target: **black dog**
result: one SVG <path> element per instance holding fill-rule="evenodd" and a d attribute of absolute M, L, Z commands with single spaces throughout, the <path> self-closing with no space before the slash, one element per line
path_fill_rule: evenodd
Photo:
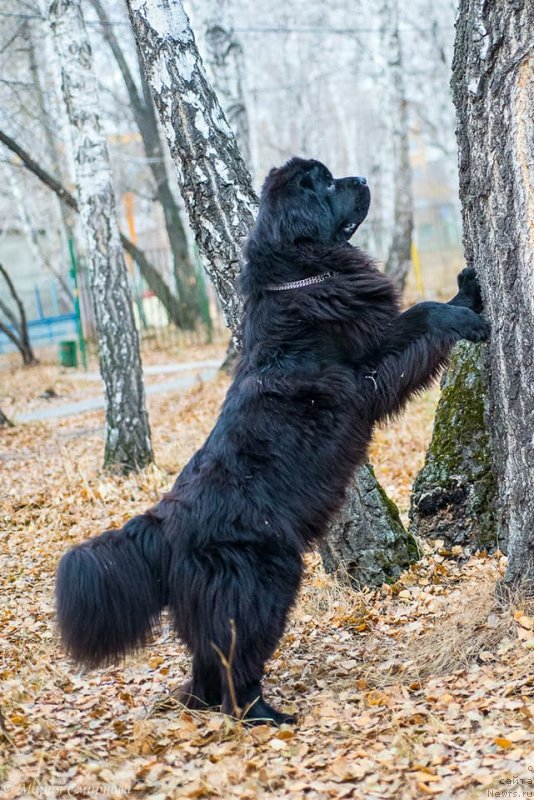
<path fill-rule="evenodd" d="M 114 660 L 146 642 L 166 605 L 171 609 L 177 633 L 193 653 L 193 673 L 183 697 L 190 707 L 222 706 L 223 711 L 280 723 L 291 719 L 266 704 L 260 688 L 264 667 L 280 639 L 301 581 L 303 555 L 325 531 L 329 521 L 343 502 L 345 486 L 365 456 L 375 422 L 398 411 L 412 394 L 429 383 L 444 364 L 453 344 L 461 338 L 480 342 L 488 337 L 488 326 L 480 315 L 480 297 L 473 271 L 467 268 L 459 277 L 459 294 L 448 304 L 424 302 L 401 314 L 391 280 L 347 241 L 367 215 L 371 195 L 364 178 L 333 179 L 327 168 L 317 161 L 294 158 L 281 168 L 271 170 L 263 188 L 258 218 L 247 244 L 241 286 L 245 302 L 242 355 L 215 428 L 158 506 L 128 522 L 122 531 L 109 531 L 76 547 L 63 557 L 57 573 L 58 621 L 69 653 L 91 667 Z M 232 665 L 225 669 L 222 654 Z"/>

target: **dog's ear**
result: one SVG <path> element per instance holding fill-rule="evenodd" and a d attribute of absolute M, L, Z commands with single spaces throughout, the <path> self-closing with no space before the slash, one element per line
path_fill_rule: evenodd
<path fill-rule="evenodd" d="M 300 187 L 306 189 L 314 190 L 314 184 L 312 179 L 308 172 L 301 176 L 298 182 Z"/>
<path fill-rule="evenodd" d="M 329 207 L 319 201 L 313 192 L 306 191 L 306 197 L 302 197 L 302 190 L 299 186 L 299 192 L 292 196 L 285 197 L 282 206 L 280 215 L 277 220 L 277 238 L 280 243 L 296 244 L 300 241 L 307 241 L 326 242 L 330 241 L 333 233 L 333 220 Z"/>

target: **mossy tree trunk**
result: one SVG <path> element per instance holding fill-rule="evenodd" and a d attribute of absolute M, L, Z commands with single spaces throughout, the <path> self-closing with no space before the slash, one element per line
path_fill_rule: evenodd
<path fill-rule="evenodd" d="M 488 354 L 488 391 L 491 418 L 490 431 L 498 489 L 499 529 L 501 538 L 507 541 L 509 560 L 505 581 L 511 585 L 523 584 L 531 593 L 534 582 L 534 360 L 533 355 L 534 305 L 534 115 L 534 5 L 531 0 L 516 0 L 506 3 L 460 0 L 452 83 L 458 122 L 457 132 L 466 255 L 479 274 L 486 313 L 492 325 Z"/>
<path fill-rule="evenodd" d="M 469 350 L 458 356 L 445 386 L 446 393 L 436 421 L 436 431 L 425 469 L 427 483 L 446 484 L 461 473 L 461 486 L 467 489 L 463 520 L 459 508 L 455 508 L 457 526 L 473 530 L 466 535 L 486 545 L 488 538 L 506 548 L 510 557 L 505 583 L 525 586 L 531 591 L 534 584 L 534 363 L 532 341 L 534 326 L 534 241 L 532 223 L 534 212 L 532 189 L 534 181 L 534 57 L 531 34 L 534 29 L 534 6 L 530 0 L 517 0 L 503 4 L 460 0 L 452 81 L 453 96 L 457 112 L 460 182 L 466 258 L 475 268 L 479 276 L 486 314 L 493 329 L 486 356 L 488 434 L 484 427 L 484 394 L 479 363 L 469 363 Z M 424 524 L 439 535 L 442 514 Z M 416 482 L 419 496 L 417 518 L 421 519 L 423 477 Z M 489 470 L 488 449 L 492 453 L 496 486 L 496 496 Z"/>
<path fill-rule="evenodd" d="M 330 526 L 327 537 L 321 543 L 320 550 L 326 572 L 337 572 L 341 578 L 345 574 L 357 588 L 367 585 L 374 586 L 395 582 L 404 570 L 419 557 L 418 547 L 412 535 L 404 529 L 397 507 L 387 496 L 377 480 L 371 465 L 367 464 L 359 468 L 347 495 L 347 501 Z"/>
<path fill-rule="evenodd" d="M 498 545 L 496 510 L 496 484 L 487 424 L 488 402 L 486 379 L 483 363 L 483 346 L 462 342 L 455 348 L 448 371 L 443 378 L 441 396 L 437 409 L 432 439 L 426 456 L 425 465 L 418 475 L 414 484 L 410 514 L 411 521 L 420 536 L 443 539 L 448 547 L 461 546 L 472 552 L 480 548 L 492 550 Z"/>
<path fill-rule="evenodd" d="M 126 0 L 139 48 L 144 61 L 146 73 L 177 170 L 181 189 L 200 252 L 218 295 L 229 326 L 237 339 L 241 315 L 241 301 L 235 287 L 235 280 L 239 269 L 241 245 L 254 220 L 257 203 L 250 177 L 217 97 L 207 78 L 187 16 L 180 0 L 171 5 L 164 0 Z M 377 584 L 392 579 L 416 556 L 411 537 L 406 533 L 371 471 L 367 468 L 357 474 L 347 492 L 347 504 L 331 527 L 332 541 L 323 554 L 327 569 L 335 569 L 344 565 L 356 582 Z"/>

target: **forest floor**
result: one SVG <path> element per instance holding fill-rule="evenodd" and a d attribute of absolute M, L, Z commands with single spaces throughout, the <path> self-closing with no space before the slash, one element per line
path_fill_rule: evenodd
<path fill-rule="evenodd" d="M 534 797 L 534 621 L 531 608 L 519 601 L 508 608 L 495 605 L 494 588 L 506 565 L 503 555 L 473 557 L 462 564 L 438 542 L 425 547 L 425 556 L 396 585 L 358 592 L 325 575 L 316 555 L 308 559 L 307 577 L 283 641 L 268 668 L 264 693 L 277 706 L 300 715 L 296 727 L 247 729 L 215 712 L 187 712 L 170 697 L 170 691 L 183 682 L 188 670 L 188 656 L 164 620 L 161 636 L 143 651 L 116 668 L 78 672 L 63 652 L 54 623 L 53 587 L 56 562 L 67 547 L 105 529 L 118 526 L 156 500 L 209 432 L 227 387 L 227 379 L 222 377 L 184 392 L 149 397 L 149 410 L 158 464 L 133 477 L 111 477 L 101 472 L 103 412 L 0 430 L 0 799 L 33 797 L 232 798 L 434 798 Z M 377 433 L 372 455 L 380 481 L 406 513 L 411 482 L 422 462 L 438 391 L 433 390 L 412 404 L 400 420 Z M 61 393 L 65 376 L 47 364 L 26 371 L 13 367 L 0 392 L 0 409 L 10 394 L 27 409 L 48 386 Z"/>

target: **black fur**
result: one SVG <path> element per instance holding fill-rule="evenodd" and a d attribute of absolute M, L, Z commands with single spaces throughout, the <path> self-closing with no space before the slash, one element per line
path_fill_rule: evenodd
<path fill-rule="evenodd" d="M 422 303 L 401 314 L 393 286 L 366 255 L 346 242 L 367 214 L 370 194 L 363 178 L 335 180 L 321 163 L 296 158 L 270 173 L 263 188 L 257 221 L 246 246 L 241 285 L 245 301 L 242 355 L 214 430 L 177 479 L 172 489 L 152 511 L 129 522 L 122 531 L 108 532 L 75 548 L 64 556 L 59 568 L 57 587 L 59 624 L 68 650 L 78 660 L 92 666 L 109 661 L 144 643 L 165 604 L 170 607 L 177 633 L 193 653 L 193 673 L 183 698 L 192 707 L 221 705 L 225 712 L 236 713 L 235 702 L 246 718 L 257 717 L 279 722 L 289 719 L 264 702 L 260 686 L 265 664 L 276 648 L 300 585 L 303 555 L 325 532 L 328 523 L 343 501 L 345 488 L 357 465 L 363 462 L 375 422 L 399 411 L 407 399 L 430 382 L 445 363 L 452 345 L 462 337 L 477 342 L 488 337 L 487 323 L 468 306 L 480 310 L 480 296 L 472 269 L 459 275 L 460 292 L 450 304 Z M 336 273 L 319 283 L 275 292 L 274 286 L 328 272 Z M 231 677 L 219 654 L 231 660 Z"/>

